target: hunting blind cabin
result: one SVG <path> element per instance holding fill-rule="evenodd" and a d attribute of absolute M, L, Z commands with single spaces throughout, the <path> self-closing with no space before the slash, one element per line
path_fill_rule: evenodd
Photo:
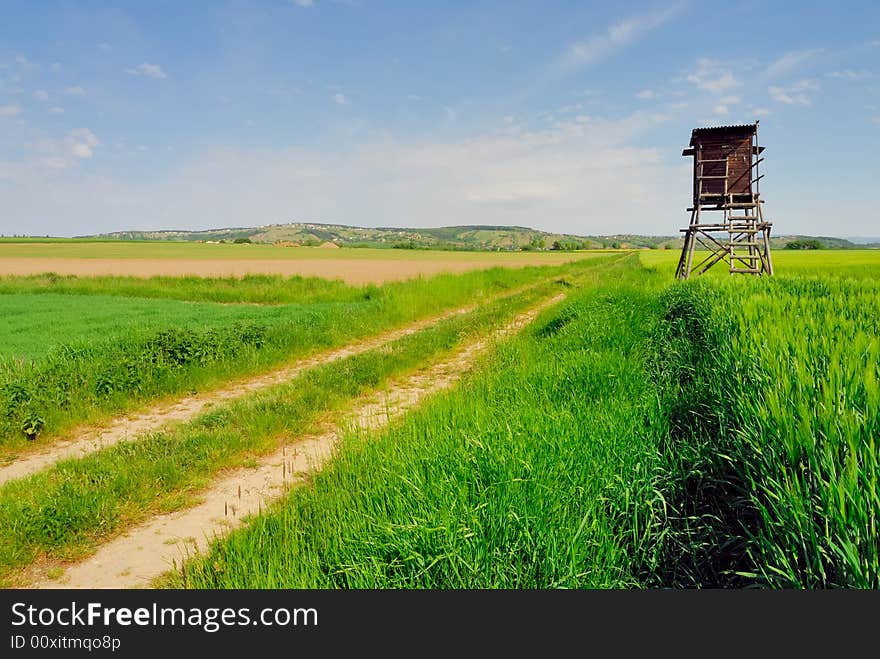
<path fill-rule="evenodd" d="M 764 221 L 759 190 L 761 154 L 765 148 L 757 144 L 758 121 L 753 124 L 697 128 L 693 130 L 689 146 L 681 152 L 683 156 L 693 156 L 693 199 L 689 226 L 681 231 L 685 234 L 683 247 L 676 272 L 677 279 L 688 279 L 692 274 L 700 275 L 719 262 L 728 263 L 730 273 L 773 275 L 770 248 L 770 223 Z M 706 211 L 721 211 L 721 221 L 707 222 Z M 697 251 L 698 263 L 694 264 L 695 249 L 698 244 L 707 251 Z"/>

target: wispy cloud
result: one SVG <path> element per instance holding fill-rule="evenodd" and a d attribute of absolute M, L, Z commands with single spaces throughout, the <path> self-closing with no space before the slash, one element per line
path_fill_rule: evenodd
<path fill-rule="evenodd" d="M 714 106 L 713 111 L 716 115 L 725 115 L 729 114 L 730 106 L 740 103 L 741 98 L 737 96 L 728 96 L 720 98 L 718 103 Z"/>
<path fill-rule="evenodd" d="M 644 100 L 648 100 L 653 99 L 657 96 L 656 92 L 650 89 L 644 89 L 646 90 L 639 91 L 636 95 L 637 98 Z"/>
<path fill-rule="evenodd" d="M 50 95 L 44 90 L 35 90 L 32 95 L 35 100 L 43 102 L 48 101 Z"/>
<path fill-rule="evenodd" d="M 10 104 L 8 105 L 0 106 L 0 118 L 7 117 L 12 117 L 16 116 L 21 113 L 21 109 L 19 106 Z"/>
<path fill-rule="evenodd" d="M 62 107 L 58 106 L 54 106 L 49 109 L 49 113 L 54 114 L 62 114 L 64 113 L 64 109 Z"/>
<path fill-rule="evenodd" d="M 687 75 L 686 79 L 700 89 L 715 93 L 723 93 L 741 85 L 730 69 L 720 61 L 707 58 L 698 58 L 697 63 L 697 70 Z"/>
<path fill-rule="evenodd" d="M 64 93 L 68 95 L 74 95 L 78 96 L 85 95 L 85 90 L 80 86 L 73 86 L 65 88 Z"/>
<path fill-rule="evenodd" d="M 683 9 L 685 3 L 677 2 L 669 7 L 621 20 L 611 25 L 603 32 L 594 35 L 583 41 L 572 43 L 567 50 L 554 64 L 553 68 L 560 74 L 572 73 L 605 57 L 635 42 L 640 38 L 663 25 Z"/>
<path fill-rule="evenodd" d="M 127 69 L 124 72 L 134 75 L 144 76 L 154 79 L 166 79 L 168 76 L 159 65 L 148 63 L 146 62 L 136 67 Z"/>
<path fill-rule="evenodd" d="M 315 5 L 314 0 L 292 0 L 293 4 L 294 4 L 302 8 L 311 8 Z"/>
<path fill-rule="evenodd" d="M 820 88 L 819 84 L 813 80 L 802 80 L 788 86 L 769 86 L 768 91 L 771 98 L 786 105 L 800 105 L 807 106 L 811 105 L 811 101 L 809 93 L 818 91 Z"/>
<path fill-rule="evenodd" d="M 869 71 L 863 70 L 856 71 L 848 69 L 840 71 L 835 71 L 828 74 L 829 77 L 854 81 L 868 78 L 872 75 Z"/>
<path fill-rule="evenodd" d="M 825 51 L 819 47 L 814 49 L 804 49 L 791 51 L 786 53 L 765 68 L 764 75 L 768 78 L 773 78 L 790 73 L 797 70 L 802 64 Z"/>
<path fill-rule="evenodd" d="M 340 105 L 344 105 L 348 104 L 348 101 L 343 93 L 336 93 L 332 98 L 336 104 Z"/>

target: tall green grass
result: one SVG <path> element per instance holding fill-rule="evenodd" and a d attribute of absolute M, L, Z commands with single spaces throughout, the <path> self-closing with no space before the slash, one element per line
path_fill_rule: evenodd
<path fill-rule="evenodd" d="M 196 325 L 191 311 L 164 319 L 165 328 L 141 327 L 134 314 L 129 330 L 118 330 L 102 340 L 73 336 L 41 357 L 33 360 L 7 359 L 0 361 L 0 452 L 15 453 L 28 447 L 27 437 L 43 431 L 43 441 L 78 423 L 95 420 L 129 409 L 149 399 L 207 387 L 228 378 L 257 372 L 328 347 L 334 347 L 465 303 L 479 302 L 523 285 L 603 266 L 602 258 L 552 268 L 494 269 L 434 277 L 363 289 L 358 300 L 286 306 L 282 312 L 272 307 L 233 311 L 223 308 L 205 314 L 214 321 Z M 99 303 L 101 297 L 75 297 L 83 307 Z M 69 314 L 76 314 L 76 304 L 64 306 Z M 66 318 L 60 314 L 53 322 L 63 326 Z M 0 339 L 9 328 L 11 324 L 0 326 Z M 171 301 L 157 301 L 156 312 Z M 143 301 L 131 299 L 130 304 L 143 306 Z"/>
<path fill-rule="evenodd" d="M 602 285 L 571 293 L 572 302 L 542 316 L 526 334 L 501 346 L 477 374 L 452 393 L 442 395 L 377 437 L 350 435 L 332 463 L 272 511 L 254 518 L 250 526 L 215 544 L 209 557 L 191 562 L 163 583 L 180 588 L 485 588 L 630 587 L 641 585 L 644 566 L 656 564 L 664 510 L 663 498 L 652 486 L 666 424 L 648 375 L 647 357 L 642 348 L 657 316 L 656 281 L 637 269 L 634 258 L 611 271 Z"/>
<path fill-rule="evenodd" d="M 692 283 L 678 290 L 669 309 L 688 308 L 697 319 L 688 325 L 699 330 L 679 337 L 696 353 L 690 361 L 690 380 L 681 388 L 689 402 L 677 417 L 699 473 L 683 494 L 694 519 L 702 520 L 691 528 L 690 541 L 703 546 L 704 563 L 712 574 L 696 572 L 703 583 L 711 576 L 712 583 L 807 588 L 841 587 L 880 588 L 880 541 L 877 534 L 880 503 L 880 289 L 876 281 L 799 277 Z"/>
<path fill-rule="evenodd" d="M 574 301 L 544 316 L 532 332 L 500 348 L 477 375 L 378 436 L 350 436 L 336 460 L 304 487 L 245 528 L 214 544 L 207 558 L 191 561 L 161 583 L 167 586 L 205 588 L 430 588 L 685 587 L 880 588 L 878 549 L 880 434 L 880 286 L 869 278 L 799 277 L 712 279 L 673 284 L 653 271 L 637 271 L 623 263 L 595 287 L 578 292 Z"/>

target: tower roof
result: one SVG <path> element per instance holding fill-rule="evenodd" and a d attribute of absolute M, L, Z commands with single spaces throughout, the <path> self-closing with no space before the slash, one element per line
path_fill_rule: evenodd
<path fill-rule="evenodd" d="M 757 121 L 753 124 L 728 125 L 720 126 L 693 128 L 689 146 L 694 146 L 696 137 L 703 135 L 709 135 L 713 133 L 725 133 L 729 132 L 746 133 L 753 133 L 757 131 L 759 121 Z"/>

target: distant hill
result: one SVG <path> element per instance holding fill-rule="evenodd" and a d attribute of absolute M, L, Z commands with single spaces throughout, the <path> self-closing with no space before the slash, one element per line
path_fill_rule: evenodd
<path fill-rule="evenodd" d="M 546 232 L 525 227 L 480 225 L 453 226 L 436 228 L 399 228 L 387 227 L 365 228 L 331 224 L 297 222 L 250 227 L 236 227 L 194 231 L 176 230 L 150 231 L 122 231 L 86 237 L 95 239 L 126 240 L 155 240 L 225 242 L 248 240 L 255 243 L 314 246 L 329 242 L 344 247 L 364 247 L 410 249 L 437 249 L 483 251 L 549 250 L 558 249 L 680 249 L 682 244 L 681 236 L 656 236 L 632 234 L 597 235 L 581 235 Z M 786 235 L 772 238 L 772 248 L 783 248 L 792 240 L 817 239 L 825 248 L 840 249 L 880 247 L 880 244 L 857 244 L 842 238 Z"/>

